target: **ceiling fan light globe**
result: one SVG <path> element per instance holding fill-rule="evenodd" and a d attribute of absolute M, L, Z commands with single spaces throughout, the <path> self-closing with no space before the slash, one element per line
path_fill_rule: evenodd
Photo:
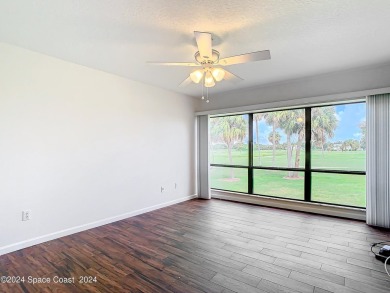
<path fill-rule="evenodd" d="M 203 76 L 203 71 L 199 70 L 195 70 L 197 71 L 193 71 L 190 75 L 191 80 L 195 83 L 199 83 L 202 80 Z"/>
<path fill-rule="evenodd" d="M 204 83 L 205 87 L 211 87 L 215 86 L 215 82 L 213 77 L 211 73 L 209 72 L 211 71 L 207 71 L 206 76 L 205 74 L 205 79 Z"/>
<path fill-rule="evenodd" d="M 218 82 L 222 80 L 223 80 L 223 79 L 225 75 L 225 71 L 221 68 L 213 68 L 212 73 L 213 76 L 216 81 Z"/>

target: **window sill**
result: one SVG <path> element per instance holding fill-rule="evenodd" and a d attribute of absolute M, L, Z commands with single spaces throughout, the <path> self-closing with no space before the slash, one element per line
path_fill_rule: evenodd
<path fill-rule="evenodd" d="M 366 220 L 366 211 L 362 208 L 358 208 L 338 206 L 321 203 L 304 202 L 286 199 L 268 197 L 264 196 L 258 196 L 239 193 L 226 191 L 217 190 L 211 189 L 211 197 L 214 198 L 234 201 L 273 207 L 319 214 L 339 217 L 352 219 L 364 221 Z"/>

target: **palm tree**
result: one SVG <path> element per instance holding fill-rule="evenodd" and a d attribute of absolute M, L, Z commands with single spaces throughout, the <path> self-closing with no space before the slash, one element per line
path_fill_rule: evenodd
<path fill-rule="evenodd" d="M 336 111 L 334 106 L 330 106 L 326 107 L 318 107 L 312 109 L 312 133 L 314 140 L 321 148 L 323 155 L 324 151 L 324 146 L 328 138 L 332 138 L 334 136 L 334 132 L 338 125 L 338 121 L 336 115 Z"/>
<path fill-rule="evenodd" d="M 292 133 L 293 135 L 293 127 L 294 123 L 291 123 L 291 120 L 289 111 L 281 111 L 279 117 L 279 123 L 281 128 L 282 128 L 286 135 L 287 149 L 287 161 L 288 167 L 291 167 L 292 152 L 291 137 Z M 292 177 L 292 173 L 288 171 L 288 177 Z"/>
<path fill-rule="evenodd" d="M 361 128 L 361 135 L 362 133 L 361 137 L 360 142 L 360 147 L 365 150 L 366 148 L 366 120 L 362 121 L 359 125 L 360 130 Z"/>
<path fill-rule="evenodd" d="M 253 115 L 253 120 L 255 124 L 256 139 L 257 147 L 258 145 L 259 159 L 259 166 L 261 163 L 261 155 L 260 151 L 261 151 L 260 147 L 259 136 L 259 125 L 258 127 L 259 122 L 263 119 L 264 114 L 260 113 L 258 113 Z"/>
<path fill-rule="evenodd" d="M 225 143 L 227 147 L 228 152 L 228 156 L 230 165 L 233 165 L 232 152 L 233 147 L 236 142 L 242 142 L 247 134 L 247 122 L 242 115 L 236 116 L 230 116 L 215 118 L 211 120 L 210 127 L 210 133 L 214 141 L 221 141 Z M 231 178 L 234 178 L 234 171 L 231 167 Z"/>
<path fill-rule="evenodd" d="M 291 140 L 292 135 L 297 134 L 298 136 L 298 140 L 296 146 L 295 162 L 294 167 L 299 169 L 300 159 L 300 154 L 305 132 L 305 109 L 298 109 L 296 110 L 281 111 L 279 122 L 280 126 L 284 131 L 286 135 L 287 147 L 287 160 L 289 168 L 293 167 L 292 161 L 293 157 L 293 150 L 294 146 L 292 145 Z M 297 177 L 299 173 L 290 171 L 288 173 L 288 177 Z"/>
<path fill-rule="evenodd" d="M 279 111 L 275 112 L 270 112 L 266 114 L 265 115 L 265 119 L 267 123 L 267 124 L 272 125 L 273 141 L 277 140 L 276 139 L 276 130 L 279 126 L 279 124 L 282 114 L 283 111 Z M 273 144 L 273 150 L 272 155 L 273 153 L 272 162 L 272 166 L 275 166 L 276 144 Z"/>
<path fill-rule="evenodd" d="M 279 145 L 281 139 L 281 135 L 276 130 L 276 133 L 272 132 L 269 133 L 268 138 L 268 139 L 271 143 L 277 145 L 275 146 Z"/>
<path fill-rule="evenodd" d="M 295 130 L 298 135 L 298 139 L 297 143 L 295 159 L 295 168 L 299 168 L 300 164 L 300 157 L 302 144 L 305 138 L 305 112 L 302 108 L 301 110 L 295 110 L 296 112 L 296 120 L 297 124 Z M 298 173 L 294 171 L 293 177 L 298 177 Z"/>

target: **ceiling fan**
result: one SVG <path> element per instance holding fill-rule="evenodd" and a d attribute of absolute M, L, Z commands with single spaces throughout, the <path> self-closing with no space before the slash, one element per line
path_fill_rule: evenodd
<path fill-rule="evenodd" d="M 216 82 L 219 82 L 223 80 L 236 81 L 241 81 L 243 79 L 221 67 L 222 66 L 227 66 L 244 63 L 271 59 L 270 52 L 269 50 L 259 51 L 224 58 L 220 59 L 220 53 L 216 50 L 212 49 L 212 35 L 208 32 L 204 32 L 194 31 L 194 33 L 198 49 L 194 56 L 196 62 L 147 62 L 154 65 L 182 66 L 203 67 L 195 70 L 178 86 L 186 86 L 192 82 L 197 83 L 201 83 L 207 88 L 215 86 Z"/>

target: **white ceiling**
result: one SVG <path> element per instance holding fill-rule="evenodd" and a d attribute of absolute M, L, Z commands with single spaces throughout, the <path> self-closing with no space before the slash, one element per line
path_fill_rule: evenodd
<path fill-rule="evenodd" d="M 210 0 L 206 1 L 162 0 L 24 0 L 0 0 L 0 41 L 12 44 L 83 65 L 193 96 L 199 96 L 201 89 L 200 85 L 192 85 L 179 89 L 178 84 L 185 79 L 193 68 L 163 67 L 148 65 L 145 61 L 192 61 L 196 48 L 193 30 L 212 32 L 214 48 L 220 51 L 222 57 L 269 49 L 272 60 L 231 66 L 227 69 L 245 79 L 239 85 L 223 81 L 211 89 L 212 93 L 288 80 L 360 67 L 390 62 L 390 0 L 266 0 L 260 1 L 242 0 L 236 1 Z"/>

